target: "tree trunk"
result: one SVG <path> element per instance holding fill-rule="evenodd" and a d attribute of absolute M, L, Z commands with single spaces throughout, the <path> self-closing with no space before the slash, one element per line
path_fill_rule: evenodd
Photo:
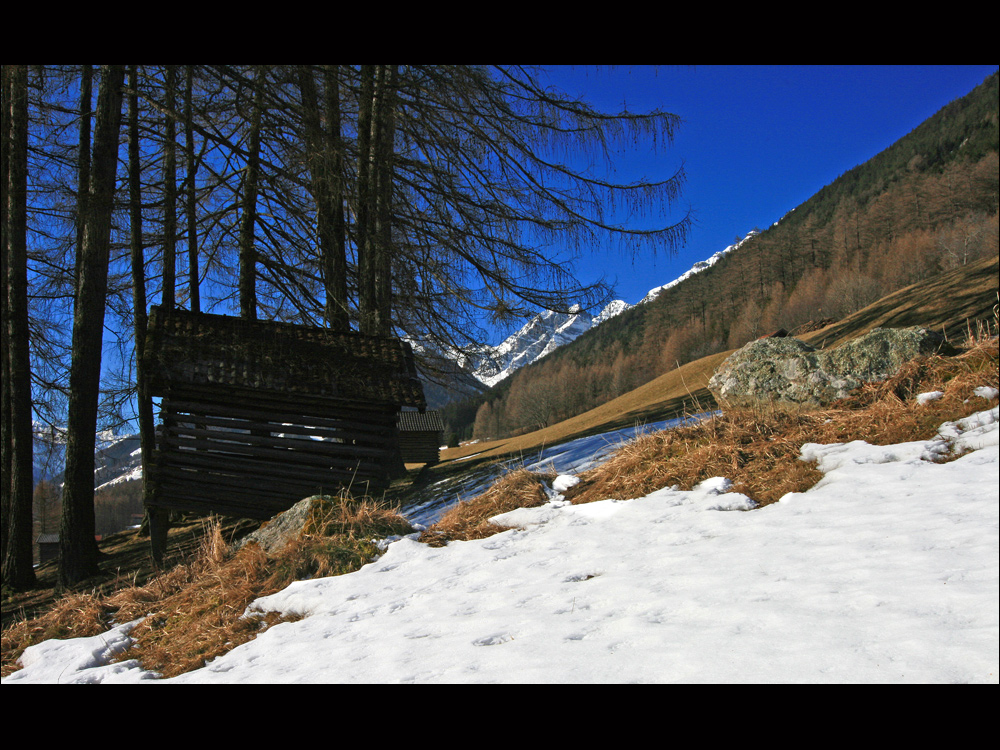
<path fill-rule="evenodd" d="M 94 457 L 100 384 L 102 340 L 108 277 L 111 220 L 114 198 L 124 74 L 124 66 L 107 66 L 102 77 L 98 99 L 93 155 L 92 184 L 84 224 L 84 232 L 74 313 L 65 475 L 60 542 L 60 580 L 63 585 L 72 585 L 97 572 L 98 550 L 94 535 Z"/>
<path fill-rule="evenodd" d="M 360 304 L 361 332 L 374 336 L 389 336 L 392 330 L 391 315 L 391 213 L 395 120 L 395 93 L 397 66 L 362 66 L 362 98 L 359 116 L 359 195 L 358 199 Z"/>
<path fill-rule="evenodd" d="M 244 177 L 242 216 L 240 235 L 239 260 L 239 293 L 241 318 L 257 319 L 255 230 L 259 164 L 259 147 L 263 102 L 263 70 L 258 68 L 255 74 L 254 91 L 250 127 L 247 164 Z"/>
<path fill-rule="evenodd" d="M 372 138 L 376 65 L 362 65 L 360 70 L 361 82 L 358 122 L 358 146 L 356 240 L 358 260 L 358 288 L 359 328 L 362 333 L 370 335 L 374 329 L 373 311 L 373 244 L 371 223 L 372 203 L 371 195 L 372 191 Z"/>
<path fill-rule="evenodd" d="M 347 293 L 347 270 L 341 169 L 342 161 L 340 134 L 339 88 L 334 67 L 326 65 L 324 73 L 327 131 L 323 132 L 315 83 L 310 66 L 299 66 L 298 75 L 303 108 L 306 148 L 311 180 L 311 189 L 317 210 L 317 233 L 322 263 L 325 295 L 325 317 L 327 326 L 335 330 L 345 331 L 349 329 L 349 313 Z"/>
<path fill-rule="evenodd" d="M 84 218 L 87 213 L 86 203 L 89 197 L 90 185 L 91 153 L 92 92 L 93 74 L 93 65 L 83 65 L 81 77 L 80 115 L 81 113 L 79 142 L 77 160 L 78 179 L 77 188 L 76 247 L 81 247 L 83 239 L 84 225 Z M 77 264 L 76 273 L 80 273 L 78 266 L 81 254 L 77 250 L 76 260 Z"/>
<path fill-rule="evenodd" d="M 390 336 L 392 332 L 391 312 L 392 308 L 392 245 L 391 228 L 394 163 L 395 111 L 395 94 L 398 65 L 385 65 L 382 69 L 379 81 L 380 91 L 376 92 L 377 100 L 376 113 L 377 139 L 375 144 L 377 163 L 375 192 L 376 196 L 375 233 L 377 240 L 377 249 L 374 260 L 375 291 L 374 300 L 376 320 L 376 336 Z"/>
<path fill-rule="evenodd" d="M 164 154 L 164 214 L 163 281 L 162 306 L 168 309 L 175 307 L 176 265 L 176 144 L 175 101 L 176 78 L 174 66 L 167 64 L 165 74 L 165 106 L 167 111 L 165 115 Z"/>
<path fill-rule="evenodd" d="M 326 152 L 331 159 L 330 167 L 330 206 L 332 210 L 332 245 L 330 254 L 325 257 L 326 307 L 325 312 L 328 326 L 335 330 L 350 330 L 350 318 L 348 302 L 346 240 L 344 200 L 344 155 L 341 131 L 340 98 L 336 66 L 326 65 L 324 70 L 327 123 L 327 137 Z"/>
<path fill-rule="evenodd" d="M 193 65 L 186 65 L 185 103 L 185 151 L 187 166 L 187 185 L 186 200 L 190 296 L 190 308 L 192 312 L 200 312 L 200 298 L 198 256 L 198 243 L 196 213 L 196 177 L 197 167 L 195 159 L 193 120 Z"/>
<path fill-rule="evenodd" d="M 7 333 L 7 372 L 4 378 L 8 404 L 9 473 L 4 473 L 4 482 L 11 482 L 4 521 L 6 528 L 6 544 L 3 550 L 2 577 L 4 585 L 24 589 L 34 584 L 32 545 L 33 446 L 27 286 L 27 168 L 28 82 L 27 65 L 4 66 L 10 84 L 5 103 L 10 108 L 4 137 L 9 139 L 7 150 L 8 183 L 4 191 L 8 202 L 4 242 L 7 294 L 4 316 Z"/>
<path fill-rule="evenodd" d="M 138 116 L 137 65 L 130 65 L 129 72 L 131 87 L 129 98 L 129 182 L 131 237 L 131 267 L 133 286 L 133 309 L 137 375 L 137 399 L 144 497 L 148 497 L 149 485 L 149 468 L 155 445 L 155 429 L 152 402 L 148 391 L 144 356 L 147 321 L 147 301 L 144 270 L 144 254 L 142 238 L 141 183 Z"/>
<path fill-rule="evenodd" d="M 8 539 L 8 519 L 11 506 L 11 487 L 10 479 L 12 475 L 11 420 L 9 391 L 11 380 L 9 365 L 8 308 L 8 238 L 9 234 L 8 217 L 10 121 L 10 95 L 11 67 L 4 65 L 0 74 L 0 189 L 0 271 L 0 369 L 0 566 L 2 566 Z"/>

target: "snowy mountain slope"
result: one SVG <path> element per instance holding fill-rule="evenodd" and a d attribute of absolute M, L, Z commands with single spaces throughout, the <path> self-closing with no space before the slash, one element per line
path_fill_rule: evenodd
<path fill-rule="evenodd" d="M 609 304 L 597 317 L 592 317 L 578 306 L 574 306 L 568 313 L 544 311 L 534 317 L 517 332 L 498 345 L 484 353 L 479 365 L 473 373 L 479 381 L 490 387 L 508 377 L 516 370 L 538 360 L 557 348 L 571 342 L 598 323 L 624 311 L 629 306 L 623 301 L 617 300 Z"/>
<path fill-rule="evenodd" d="M 727 247 L 723 250 L 716 253 L 706 260 L 697 262 L 686 272 L 674 280 L 666 284 L 650 290 L 647 294 L 638 304 L 644 304 L 655 300 L 662 292 L 679 284 L 688 279 L 692 276 L 705 270 L 711 267 L 728 254 L 734 250 L 737 249 L 758 232 L 752 230 L 743 239 L 736 243 Z"/>
<path fill-rule="evenodd" d="M 33 427 L 33 473 L 34 483 L 44 480 L 51 481 L 57 479 L 60 483 L 65 461 L 65 436 L 64 431 L 37 423 Z"/>
<path fill-rule="evenodd" d="M 615 300 L 607 305 L 598 315 L 591 317 L 577 306 L 566 314 L 544 311 L 538 314 L 517 332 L 498 345 L 487 349 L 480 359 L 478 366 L 473 368 L 473 375 L 486 386 L 491 387 L 508 377 L 517 370 L 540 359 L 554 350 L 571 342 L 585 332 L 611 318 L 624 312 L 633 306 L 622 300 Z M 742 240 L 716 253 L 706 260 L 697 262 L 685 273 L 668 283 L 651 289 L 638 304 L 646 304 L 656 299 L 662 292 L 711 267 L 728 254 L 739 247 L 757 232 L 752 231 Z"/>
<path fill-rule="evenodd" d="M 96 455 L 95 480 L 95 490 L 120 482 L 141 479 L 142 475 L 140 437 L 136 434 L 116 438 L 109 444 L 103 447 Z"/>
<path fill-rule="evenodd" d="M 95 489 L 117 482 L 141 478 L 141 460 L 139 434 L 115 435 L 109 431 L 101 431 L 96 435 L 95 450 Z M 35 481 L 48 480 L 58 485 L 62 485 L 65 460 L 65 436 L 54 430 L 37 428 L 35 434 L 34 458 L 35 468 Z"/>

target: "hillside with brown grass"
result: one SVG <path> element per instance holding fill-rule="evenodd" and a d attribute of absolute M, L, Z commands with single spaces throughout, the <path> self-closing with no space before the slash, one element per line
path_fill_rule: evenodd
<path fill-rule="evenodd" d="M 878 327 L 899 327 L 920 326 L 944 333 L 950 341 L 962 342 L 982 328 L 994 325 L 1000 284 L 1000 257 L 992 256 L 943 273 L 930 279 L 910 285 L 867 306 L 836 323 L 798 336 L 802 340 L 818 348 L 832 348 Z M 594 409 L 551 426 L 515 437 L 471 443 L 441 451 L 444 462 L 466 459 L 470 457 L 493 458 L 523 454 L 584 436 L 711 410 L 716 404 L 707 387 L 709 379 L 723 360 L 735 351 L 731 349 L 709 355 L 672 370 L 637 388 Z"/>
<path fill-rule="evenodd" d="M 939 328 L 935 321 L 950 316 L 959 321 L 975 320 L 982 309 L 978 303 L 939 315 L 929 308 L 948 302 L 942 290 L 926 287 L 926 298 L 900 310 L 892 299 L 879 309 L 870 306 L 910 287 L 998 256 L 997 121 L 998 78 L 995 74 L 966 96 L 950 104 L 879 154 L 848 171 L 767 227 L 753 229 L 736 248 L 704 270 L 665 290 L 652 301 L 634 306 L 518 371 L 482 395 L 446 406 L 442 412 L 448 431 L 463 439 L 517 436 L 580 415 L 682 365 L 729 350 L 780 329 L 795 330 L 819 321 L 839 320 L 832 342 L 854 334 L 859 322 L 849 318 L 868 307 L 869 325 L 922 325 Z"/>
<path fill-rule="evenodd" d="M 812 464 L 800 460 L 802 446 L 807 443 L 845 443 L 858 440 L 879 446 L 934 438 L 941 424 L 966 417 L 977 403 L 980 407 L 997 404 L 976 394 L 983 385 L 1000 390 L 998 346 L 995 324 L 989 332 L 966 340 L 958 354 L 952 356 L 932 355 L 911 361 L 889 380 L 865 385 L 850 397 L 823 409 L 793 412 L 775 409 L 729 409 L 692 424 L 644 434 L 624 444 L 604 463 L 579 475 L 580 482 L 563 494 L 573 504 L 640 497 L 667 486 L 686 491 L 713 477 L 724 477 L 732 483 L 729 491 L 745 494 L 763 508 L 791 492 L 805 492 L 823 476 Z M 484 494 L 454 507 L 421 536 L 425 542 L 436 544 L 499 533 L 503 529 L 489 522 L 489 518 L 517 507 L 540 506 L 549 500 L 540 487 L 554 477 L 519 469 L 511 472 Z M 921 404 L 916 395 L 940 390 L 942 397 Z"/>
<path fill-rule="evenodd" d="M 721 352 L 687 364 L 585 414 L 517 438 L 469 445 L 443 452 L 441 464 L 412 471 L 379 502 L 356 498 L 335 503 L 321 533 L 310 534 L 279 555 L 267 556 L 252 544 L 238 550 L 232 542 L 258 525 L 231 519 L 186 519 L 171 531 L 169 570 L 156 571 L 150 565 L 147 540 L 130 530 L 102 541 L 102 575 L 70 591 L 57 588 L 54 563 L 39 568 L 37 589 L 4 597 L 2 674 L 17 670 L 17 658 L 25 647 L 42 640 L 98 634 L 112 623 L 144 619 L 134 632 L 135 645 L 119 658 L 137 659 L 147 668 L 168 676 L 193 669 L 272 626 L 279 618 L 244 618 L 248 603 L 302 578 L 347 573 L 364 565 L 378 553 L 370 539 L 410 528 L 396 511 L 443 478 L 459 476 L 484 463 L 520 455 L 580 437 L 715 408 L 706 383 L 727 352 Z M 867 385 L 850 398 L 823 410 L 793 414 L 772 410 L 730 411 L 688 426 L 647 434 L 621 446 L 604 464 L 581 475 L 581 482 L 564 494 L 573 503 L 640 496 L 661 487 L 689 488 L 709 477 L 726 476 L 733 489 L 766 506 L 788 493 L 808 490 L 821 475 L 799 457 L 802 444 L 862 440 L 877 444 L 930 439 L 940 424 L 967 416 L 979 386 L 999 388 L 997 262 L 993 257 L 907 288 L 803 339 L 832 346 L 881 325 L 923 325 L 947 332 L 960 352 L 952 356 L 936 355 L 913 361 L 889 381 Z M 502 530 L 487 519 L 513 508 L 547 503 L 544 486 L 552 477 L 521 470 L 510 472 L 480 496 L 457 505 L 420 537 L 427 544 L 440 545 L 452 540 L 480 538 Z M 929 404 L 918 405 L 914 395 L 935 389 L 945 394 Z"/>
<path fill-rule="evenodd" d="M 924 281 L 907 286 L 882 298 L 828 327 L 801 335 L 802 340 L 820 348 L 831 348 L 878 327 L 890 327 L 897 328 L 919 326 L 935 330 L 944 334 L 949 340 L 962 341 L 978 327 L 992 322 L 998 302 L 997 292 L 1000 285 L 1000 256 L 993 255 L 942 273 Z"/>

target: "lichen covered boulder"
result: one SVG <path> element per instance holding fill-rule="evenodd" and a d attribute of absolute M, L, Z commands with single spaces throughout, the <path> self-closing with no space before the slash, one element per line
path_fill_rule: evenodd
<path fill-rule="evenodd" d="M 710 380 L 708 387 L 722 407 L 747 407 L 770 405 L 786 408 L 812 408 L 824 406 L 845 397 L 864 383 L 887 379 L 897 372 L 904 363 L 918 356 L 938 351 L 945 345 L 942 335 L 927 329 L 913 327 L 900 329 L 877 328 L 830 351 L 820 350 L 795 338 L 766 338 L 751 342 L 725 360 Z"/>
<path fill-rule="evenodd" d="M 311 496 L 300 501 L 287 510 L 277 515 L 269 522 L 243 539 L 237 547 L 253 542 L 257 543 L 266 554 L 273 554 L 281 551 L 287 544 L 301 536 L 312 521 L 317 510 L 321 509 L 329 503 L 322 496 Z"/>

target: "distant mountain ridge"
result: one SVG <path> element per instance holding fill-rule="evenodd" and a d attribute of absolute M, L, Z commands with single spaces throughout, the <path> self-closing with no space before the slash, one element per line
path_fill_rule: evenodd
<path fill-rule="evenodd" d="M 138 434 L 122 435 L 115 435 L 110 431 L 101 431 L 96 435 L 95 454 L 95 489 L 114 483 L 141 478 L 141 454 Z M 65 442 L 63 433 L 35 426 L 34 456 L 35 482 L 46 480 L 58 486 L 62 485 L 65 456 Z"/>
<path fill-rule="evenodd" d="M 666 284 L 650 290 L 647 294 L 638 304 L 644 304 L 654 301 L 663 292 L 682 283 L 697 274 L 713 266 L 732 251 L 738 248 L 759 232 L 752 229 L 742 240 L 716 253 L 706 260 L 697 262 L 686 272 L 674 280 Z"/>
<path fill-rule="evenodd" d="M 596 324 L 628 309 L 629 305 L 623 301 L 617 300 L 608 305 L 597 317 L 592 317 L 577 305 L 567 313 L 544 311 L 536 315 L 517 332 L 509 337 L 500 344 L 485 351 L 473 371 L 473 375 L 485 385 L 490 387 L 510 376 L 515 371 L 540 359 L 555 349 L 572 341 Z"/>
<path fill-rule="evenodd" d="M 524 366 L 534 363 L 558 348 L 576 340 L 579 336 L 606 321 L 634 307 L 623 300 L 613 300 L 597 315 L 592 317 L 577 305 L 567 313 L 544 311 L 537 314 L 518 331 L 499 344 L 484 351 L 472 373 L 477 380 L 490 388 L 502 381 Z M 716 264 L 721 259 L 755 235 L 757 231 L 751 231 L 744 239 L 717 252 L 707 259 L 696 263 L 686 272 L 672 281 L 650 290 L 636 306 L 652 302 L 663 292 Z"/>

